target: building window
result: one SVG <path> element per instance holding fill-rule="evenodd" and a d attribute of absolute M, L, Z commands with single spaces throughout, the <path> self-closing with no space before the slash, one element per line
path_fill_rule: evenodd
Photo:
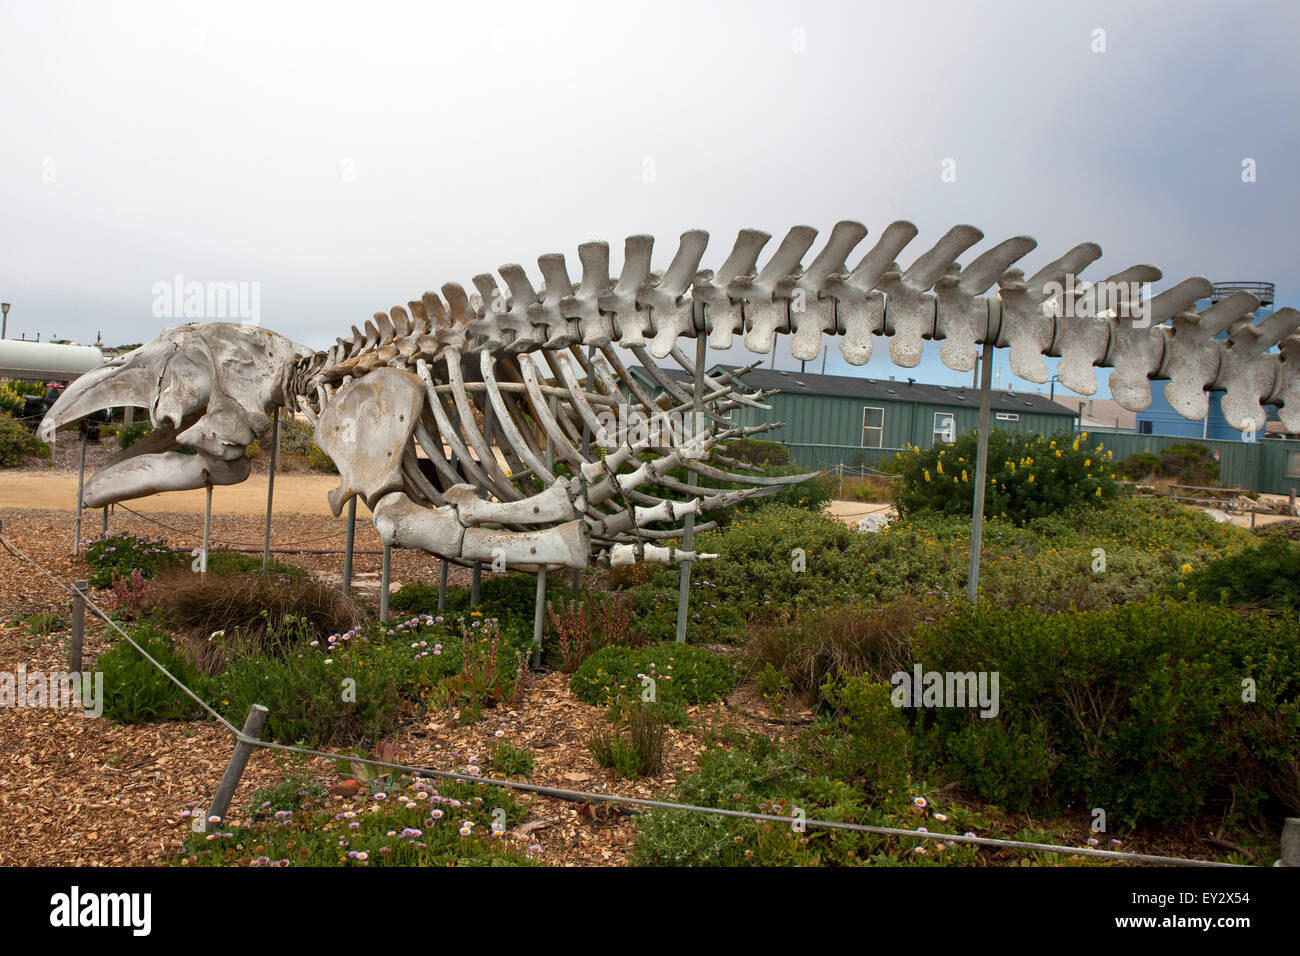
<path fill-rule="evenodd" d="M 1152 434 L 1152 421 L 1139 421 L 1138 426 L 1138 434 Z"/>
<path fill-rule="evenodd" d="M 1287 477 L 1292 478 L 1300 478 L 1300 452 L 1289 452 L 1287 459 Z"/>
<path fill-rule="evenodd" d="M 1019 421 L 1019 415 L 1015 413 L 1009 413 L 1000 412 L 996 413 L 996 420 L 1011 421 Z"/>
<path fill-rule="evenodd" d="M 950 443 L 955 441 L 955 418 L 952 413 L 940 412 L 934 414 L 932 442 L 936 444 L 941 443 Z"/>
<path fill-rule="evenodd" d="M 868 407 L 863 408 L 863 422 L 862 447 L 871 448 L 883 448 L 883 431 L 884 409 L 880 407 Z"/>

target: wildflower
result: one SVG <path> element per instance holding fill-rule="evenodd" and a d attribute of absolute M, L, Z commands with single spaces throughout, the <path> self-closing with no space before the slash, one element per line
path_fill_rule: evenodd
<path fill-rule="evenodd" d="M 924 808 L 928 805 L 927 801 L 924 797 L 918 796 L 913 798 L 912 802 L 916 807 L 920 808 Z"/>
<path fill-rule="evenodd" d="M 933 815 L 934 819 L 940 822 L 946 822 L 948 818 L 945 814 L 935 812 Z"/>
<path fill-rule="evenodd" d="M 1184 563 L 1180 569 L 1181 574 L 1185 576 L 1192 573 L 1193 569 L 1192 565 L 1189 563 Z"/>

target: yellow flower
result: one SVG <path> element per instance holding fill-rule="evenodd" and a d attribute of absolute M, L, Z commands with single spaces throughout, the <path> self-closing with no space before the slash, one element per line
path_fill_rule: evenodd
<path fill-rule="evenodd" d="M 1182 575 L 1187 575 L 1193 572 L 1193 566 L 1189 563 L 1184 563 L 1180 569 Z"/>
<path fill-rule="evenodd" d="M 1101 496 L 1102 490 L 1099 486 L 1095 491 L 1096 496 Z"/>
<path fill-rule="evenodd" d="M 968 478 L 967 472 L 964 468 L 961 475 L 961 480 L 966 483 L 969 479 Z"/>
<path fill-rule="evenodd" d="M 1033 483 L 1034 481 L 1034 476 L 1032 473 L 1028 478 L 1028 483 Z"/>
<path fill-rule="evenodd" d="M 927 483 L 931 481 L 931 476 L 929 470 L 924 470 L 924 479 Z"/>
<path fill-rule="evenodd" d="M 937 461 L 937 474 L 943 474 L 942 461 Z"/>
<path fill-rule="evenodd" d="M 1085 459 L 1085 467 L 1090 467 L 1091 463 L 1091 459 L 1089 458 L 1090 459 Z"/>

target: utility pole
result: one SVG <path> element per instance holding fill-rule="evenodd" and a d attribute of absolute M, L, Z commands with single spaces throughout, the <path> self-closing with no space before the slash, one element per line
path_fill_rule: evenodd
<path fill-rule="evenodd" d="M 0 325 L 0 339 L 7 338 L 7 318 L 12 304 L 5 302 L 0 304 L 0 311 L 2 311 L 3 315 L 2 325 Z"/>

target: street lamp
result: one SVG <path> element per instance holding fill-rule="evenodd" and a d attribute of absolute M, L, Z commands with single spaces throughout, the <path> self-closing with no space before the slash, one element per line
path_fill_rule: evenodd
<path fill-rule="evenodd" d="M 0 326 L 0 339 L 7 338 L 7 318 L 11 304 L 7 302 L 3 303 L 0 303 L 0 310 L 3 314 L 3 322 Z"/>

